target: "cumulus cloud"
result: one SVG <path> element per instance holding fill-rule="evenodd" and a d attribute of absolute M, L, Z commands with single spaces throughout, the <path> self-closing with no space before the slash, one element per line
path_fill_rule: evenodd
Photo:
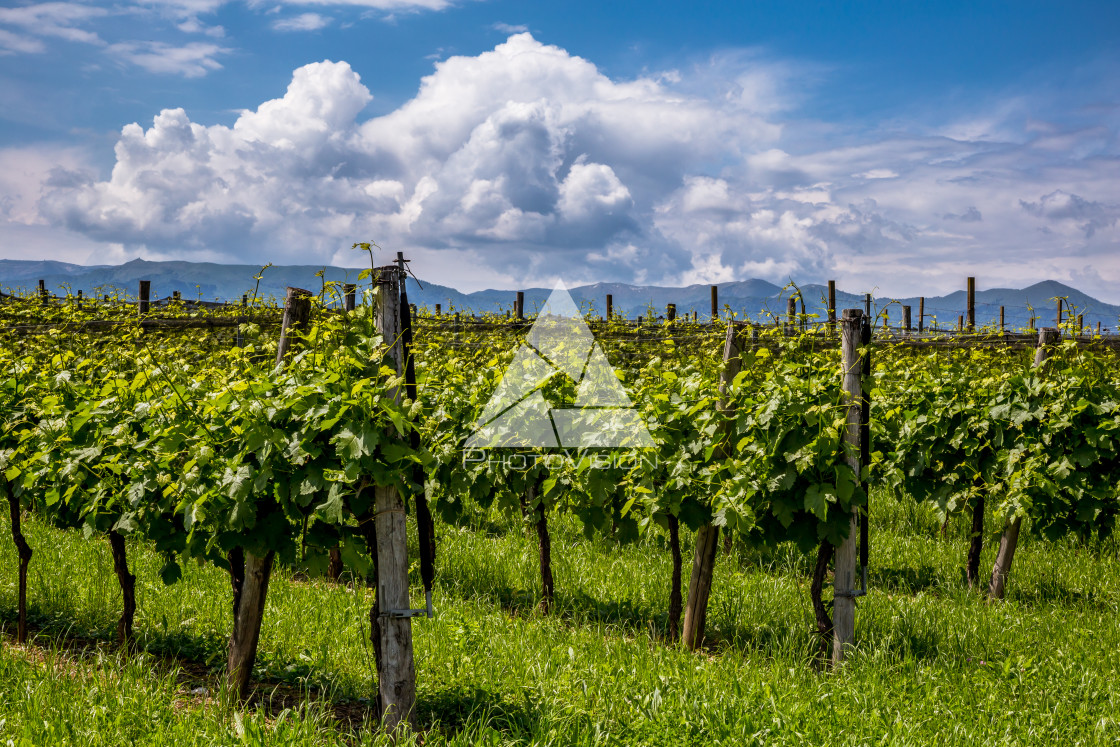
<path fill-rule="evenodd" d="M 378 80 L 366 82 L 345 62 L 319 62 L 297 69 L 285 94 L 242 113 L 231 127 L 194 122 L 182 108 L 161 111 L 148 126 L 130 124 L 122 130 L 111 175 L 92 180 L 84 169 L 57 170 L 42 182 L 41 219 L 129 252 L 276 262 L 353 262 L 349 244 L 368 239 L 411 253 L 429 278 L 463 287 L 537 283 L 561 276 L 567 281 L 705 282 L 758 277 L 806 282 L 834 277 L 847 287 L 871 289 L 881 276 L 894 278 L 893 293 L 927 293 L 957 287 L 965 266 L 981 277 L 986 267 L 1000 282 L 1071 279 L 1072 268 L 1096 267 L 1102 285 L 1120 280 L 1114 136 L 1059 146 L 1062 127 L 1035 128 L 1013 143 L 913 132 L 810 148 L 790 117 L 782 70 L 745 55 L 738 71 L 723 57 L 705 69 L 621 80 L 606 77 L 593 63 L 520 32 L 479 56 L 455 56 L 438 63 L 411 100 L 383 116 L 362 118 Z M 981 128 L 985 137 L 1007 125 Z"/>
<path fill-rule="evenodd" d="M 107 241 L 158 248 L 226 248 L 232 255 L 250 245 L 267 246 L 276 259 L 297 259 L 309 250 L 325 261 L 355 240 L 378 238 L 399 246 L 478 250 L 486 263 L 519 262 L 539 273 L 555 273 L 591 250 L 605 255 L 642 237 L 648 216 L 694 161 L 718 158 L 727 144 L 765 127 L 753 115 L 680 94 L 653 80 L 613 81 L 589 62 L 521 33 L 478 57 L 453 57 L 437 65 L 414 99 L 387 115 L 363 121 L 358 117 L 372 95 L 346 62 L 315 63 L 297 70 L 285 95 L 242 113 L 232 127 L 194 123 L 182 109 L 163 111 L 147 129 L 137 124 L 126 126 L 116 147 L 116 164 L 108 181 L 50 189 L 42 204 L 45 213 L 71 228 Z M 684 252 L 675 251 L 676 269 L 688 263 Z"/>

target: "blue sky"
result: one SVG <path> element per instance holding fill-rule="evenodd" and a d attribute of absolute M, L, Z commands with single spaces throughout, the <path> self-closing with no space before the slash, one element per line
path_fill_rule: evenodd
<path fill-rule="evenodd" d="M 88 264 L 144 259 L 360 264 L 350 244 L 370 240 L 412 256 L 423 276 L 464 289 L 608 281 L 671 284 L 764 278 L 775 282 L 838 279 L 844 288 L 900 295 L 951 291 L 975 274 L 982 288 L 1058 279 L 1116 303 L 1120 293 L 1120 2 L 986 2 L 516 3 L 499 0 L 364 0 L 292 2 L 197 0 L 21 3 L 0 6 L 0 258 L 49 258 Z"/>

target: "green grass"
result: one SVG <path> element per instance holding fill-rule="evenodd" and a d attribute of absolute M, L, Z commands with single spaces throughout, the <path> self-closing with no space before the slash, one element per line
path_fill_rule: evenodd
<path fill-rule="evenodd" d="M 505 519 L 470 527 L 440 525 L 436 619 L 414 621 L 419 693 L 418 717 L 425 744 L 1034 744 L 1115 744 L 1120 732 L 1120 543 L 1049 542 L 1023 537 L 1005 603 L 990 604 L 962 584 L 965 520 L 955 520 L 942 539 L 934 516 L 909 502 L 876 495 L 873 508 L 871 594 L 858 603 L 856 650 L 840 672 L 819 671 L 814 662 L 808 557 L 788 547 L 721 555 L 708 615 L 708 649 L 694 655 L 664 643 L 670 564 L 662 536 L 622 548 L 603 538 L 588 542 L 572 520 L 553 519 L 557 611 L 548 618 L 537 612 L 537 551 L 535 538 Z M 137 632 L 142 653 L 124 656 L 111 645 L 120 600 L 106 542 L 27 521 L 25 527 L 35 552 L 29 586 L 35 645 L 13 649 L 17 565 L 6 522 L 0 526 L 0 621 L 7 633 L 0 659 L 0 744 L 370 744 L 385 740 L 366 719 L 374 671 L 368 637 L 369 594 L 364 588 L 297 581 L 282 567 L 272 580 L 258 660 L 259 698 L 247 706 L 231 706 L 216 691 L 230 619 L 229 579 L 217 568 L 186 567 L 182 582 L 166 588 L 159 579 L 160 557 L 137 544 L 129 547 L 138 582 Z M 981 566 L 990 571 L 995 542 L 992 538 Z M 202 686 L 214 695 L 191 694 Z"/>

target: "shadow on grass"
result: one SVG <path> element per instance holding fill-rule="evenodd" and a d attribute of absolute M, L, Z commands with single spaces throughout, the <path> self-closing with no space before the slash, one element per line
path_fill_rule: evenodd
<path fill-rule="evenodd" d="M 540 719 L 539 708 L 525 700 L 518 702 L 509 694 L 477 686 L 459 685 L 419 693 L 416 707 L 417 723 L 420 729 L 438 731 L 448 736 L 467 730 L 494 730 L 503 735 L 505 744 L 510 739 L 526 743 L 531 740 Z"/>
<path fill-rule="evenodd" d="M 875 567 L 869 563 L 869 587 L 904 593 L 917 593 L 945 589 L 944 579 L 938 576 L 935 568 L 931 565 L 924 565 L 916 567 Z"/>
<path fill-rule="evenodd" d="M 330 677 L 316 676 L 304 662 L 260 656 L 255 667 L 251 694 L 245 704 L 275 717 L 286 711 L 320 710 L 339 731 L 356 734 L 366 727 L 376 729 L 378 714 L 370 697 L 355 697 L 342 691 Z M 423 689 L 418 695 L 415 718 L 420 732 L 437 731 L 450 737 L 465 729 L 498 732 L 506 743 L 529 742 L 539 719 L 539 709 L 527 701 L 516 701 L 512 695 L 475 686 L 455 686 L 436 689 Z M 227 639 L 212 635 L 139 630 L 132 648 L 154 658 L 153 671 L 174 671 L 180 692 L 175 698 L 185 707 L 202 706 L 220 699 L 226 664 Z M 48 613 L 32 603 L 28 609 L 28 649 L 36 651 L 38 658 L 53 650 L 75 662 L 93 666 L 104 653 L 125 653 L 115 641 L 116 628 L 66 616 L 64 611 L 53 610 Z M 0 606 L 0 637 L 4 649 L 13 645 L 17 616 L 14 606 Z M 369 695 L 373 695 L 376 683 L 370 682 Z M 270 672 L 284 672 L 284 676 L 270 676 Z"/>

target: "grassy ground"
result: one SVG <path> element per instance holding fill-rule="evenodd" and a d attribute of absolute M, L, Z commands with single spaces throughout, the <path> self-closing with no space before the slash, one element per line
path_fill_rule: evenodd
<path fill-rule="evenodd" d="M 841 672 L 821 672 L 813 665 L 808 558 L 787 547 L 771 553 L 738 551 L 719 560 L 708 620 L 710 648 L 693 655 L 663 643 L 670 565 L 661 537 L 622 549 L 603 539 L 588 543 L 574 523 L 553 520 L 558 613 L 546 618 L 536 612 L 536 539 L 509 522 L 469 527 L 440 526 L 436 619 L 415 621 L 420 723 L 425 744 L 1007 744 L 1108 744 L 1120 742 L 1120 547 L 1116 540 L 1088 547 L 1023 539 L 1005 603 L 989 604 L 963 586 L 964 523 L 952 524 L 943 539 L 932 516 L 908 503 L 877 495 L 873 507 L 871 593 L 857 608 L 858 648 Z M 284 568 L 272 580 L 258 661 L 259 696 L 248 707 L 225 704 L 216 689 L 230 617 L 229 579 L 215 568 L 188 568 L 181 583 L 165 588 L 157 576 L 161 560 L 141 546 L 129 545 L 138 581 L 137 631 L 143 653 L 123 656 L 111 644 L 120 599 L 106 541 L 55 530 L 30 519 L 24 526 L 35 552 L 29 586 L 35 641 L 26 647 L 13 646 L 17 563 L 7 523 L 0 523 L 0 622 L 6 633 L 0 659 L 0 744 L 373 744 L 381 739 L 367 718 L 373 668 L 368 636 L 369 595 L 364 588 L 298 581 Z M 990 571 L 994 541 L 982 563 Z"/>

